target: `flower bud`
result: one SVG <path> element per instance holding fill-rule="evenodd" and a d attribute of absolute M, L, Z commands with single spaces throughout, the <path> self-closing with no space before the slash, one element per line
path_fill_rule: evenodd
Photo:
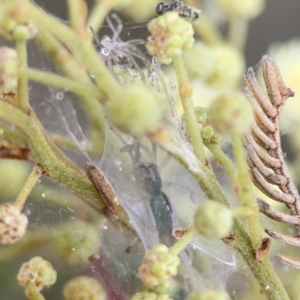
<path fill-rule="evenodd" d="M 74 221 L 65 223 L 57 227 L 55 231 L 55 235 L 52 241 L 54 249 L 56 250 L 58 254 L 62 256 L 68 263 L 73 265 L 78 264 L 88 264 L 88 257 L 92 254 L 97 252 L 100 246 L 101 240 L 101 235 L 97 227 L 91 225 L 83 222 L 78 221 Z"/>
<path fill-rule="evenodd" d="M 170 280 L 171 276 L 175 276 L 177 273 L 177 268 L 180 264 L 180 260 L 177 256 L 170 253 L 168 247 L 160 243 L 151 250 L 147 252 L 139 269 L 139 274 L 142 280 L 145 287 L 159 294 L 166 294 L 167 291 L 170 285 Z"/>
<path fill-rule="evenodd" d="M 9 17 L 5 17 L 1 20 L 0 27 L 0 33 L 5 39 L 10 40 L 29 40 L 33 39 L 36 35 L 38 31 L 38 29 L 34 22 L 30 20 L 28 21 L 19 20 L 19 21 L 14 20 L 13 18 L 8 16 Z"/>
<path fill-rule="evenodd" d="M 208 123 L 213 126 L 215 130 L 222 134 L 236 134 L 234 133 L 243 134 L 248 132 L 253 121 L 253 112 L 251 104 L 250 104 L 242 93 L 238 91 L 235 91 L 231 93 L 225 93 L 218 96 L 213 102 L 209 108 L 208 113 Z"/>
<path fill-rule="evenodd" d="M 234 88 L 238 85 L 245 70 L 245 61 L 243 56 L 241 52 L 234 47 L 226 44 L 222 44 L 211 48 L 211 55 L 212 53 L 214 63 L 210 74 L 207 79 L 209 84 L 214 87 L 221 88 Z"/>
<path fill-rule="evenodd" d="M 227 293 L 220 291 L 205 291 L 201 292 L 194 292 L 189 295 L 188 300 L 230 300 L 230 298 Z"/>
<path fill-rule="evenodd" d="M 201 135 L 204 141 L 207 142 L 211 142 L 209 141 L 213 138 L 214 134 L 214 131 L 212 127 L 208 125 L 205 126 L 204 125 L 201 131 Z"/>
<path fill-rule="evenodd" d="M 151 20 L 148 24 L 148 29 L 152 35 L 148 38 L 148 42 L 146 45 L 147 50 L 152 56 L 156 56 L 159 62 L 163 64 L 169 64 L 172 62 L 172 58 L 181 55 L 184 50 L 190 49 L 193 45 L 195 40 L 193 36 L 194 32 L 192 25 L 187 21 L 180 17 L 177 12 L 169 12 L 155 19 Z"/>
<path fill-rule="evenodd" d="M 0 244 L 10 244 L 15 242 L 22 237 L 26 232 L 28 221 L 27 217 L 19 211 L 20 210 L 11 203 L 2 203 L 0 206 Z"/>
<path fill-rule="evenodd" d="M 160 96 L 143 86 L 131 86 L 124 90 L 123 94 L 118 97 L 110 99 L 107 104 L 107 112 L 111 122 L 114 125 L 121 130 L 135 135 L 152 132 L 156 130 L 162 114 L 162 109 L 159 102 Z"/>
<path fill-rule="evenodd" d="M 224 237 L 228 235 L 231 229 L 233 221 L 232 213 L 230 209 L 219 203 L 214 201 L 208 201 L 200 207 L 197 211 L 194 218 L 194 225 L 198 232 L 205 236 L 209 238 L 220 238 Z"/>
<path fill-rule="evenodd" d="M 265 0 L 242 0 L 244 1 L 236 0 L 215 0 L 216 4 L 229 16 L 236 16 L 241 17 L 247 19 L 251 19 L 255 18 L 262 13 L 266 5 Z"/>
<path fill-rule="evenodd" d="M 38 256 L 37 256 L 22 265 L 17 277 L 20 284 L 25 287 L 29 286 L 30 284 L 34 284 L 40 292 L 46 285 L 48 287 L 56 282 L 57 275 L 56 271 L 52 267 L 51 263 Z"/>
<path fill-rule="evenodd" d="M 184 52 L 183 56 L 187 70 L 191 79 L 205 79 L 213 73 L 214 67 L 214 62 L 215 60 L 212 49 L 205 44 L 198 42 L 190 49 Z"/>
<path fill-rule="evenodd" d="M 64 299 L 67 300 L 107 300 L 106 293 L 100 284 L 93 278 L 86 276 L 79 276 L 72 279 L 66 284 L 65 285 L 63 291 Z"/>
<path fill-rule="evenodd" d="M 195 106 L 195 110 L 198 123 L 203 124 L 201 125 L 206 125 L 207 121 L 207 108 L 205 108 L 197 106 L 196 108 Z"/>
<path fill-rule="evenodd" d="M 171 300 L 171 299 L 168 294 L 163 295 L 159 295 L 153 292 L 149 291 L 143 291 L 145 292 L 138 293 L 134 295 L 131 299 L 132 300 Z"/>
<path fill-rule="evenodd" d="M 17 85 L 18 75 L 18 59 L 16 51 L 14 49 L 7 47 L 1 47 L 0 50 L 0 92 L 1 94 L 8 93 L 13 93 L 16 91 L 18 84 Z"/>

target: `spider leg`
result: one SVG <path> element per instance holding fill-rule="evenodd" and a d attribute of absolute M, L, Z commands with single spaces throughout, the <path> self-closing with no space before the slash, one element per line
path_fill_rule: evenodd
<path fill-rule="evenodd" d="M 113 74 L 113 75 L 118 82 L 120 83 L 120 81 L 113 67 L 113 62 L 112 64 L 113 59 L 112 57 L 108 57 L 106 60 L 108 68 L 110 69 Z"/>
<path fill-rule="evenodd" d="M 114 13 L 110 16 L 116 21 L 117 25 L 116 29 L 112 23 L 111 19 L 108 17 L 107 16 L 107 21 L 114 34 L 113 37 L 113 41 L 115 41 L 120 40 L 119 36 L 123 29 L 123 25 L 121 20 L 120 19 L 117 15 L 117 14 Z"/>

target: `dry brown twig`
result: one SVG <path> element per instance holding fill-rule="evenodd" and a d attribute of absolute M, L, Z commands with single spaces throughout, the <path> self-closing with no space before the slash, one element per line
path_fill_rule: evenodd
<path fill-rule="evenodd" d="M 298 236 L 291 236 L 280 233 L 274 230 L 267 229 L 265 232 L 275 239 L 279 240 L 292 245 L 300 246 L 300 204 L 298 192 L 292 181 L 285 163 L 280 141 L 279 120 L 281 111 L 287 98 L 295 96 L 293 91 L 286 87 L 284 83 L 278 68 L 273 59 L 265 55 L 262 59 L 262 68 L 263 76 L 267 91 L 268 97 L 263 93 L 255 77 L 254 70 L 250 67 L 243 79 L 243 91 L 247 98 L 251 103 L 254 109 L 255 119 L 250 132 L 245 137 L 245 145 L 247 156 L 247 160 L 251 173 L 253 183 L 266 195 L 274 200 L 284 203 L 290 211 L 290 215 L 277 211 L 261 199 L 257 200 L 260 210 L 260 212 L 275 220 L 295 225 Z M 277 255 L 278 260 L 296 268 L 300 268 L 300 264 L 298 260 L 281 254 Z"/>

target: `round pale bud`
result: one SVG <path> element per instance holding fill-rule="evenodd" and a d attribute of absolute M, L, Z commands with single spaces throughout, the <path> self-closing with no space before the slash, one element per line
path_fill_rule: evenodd
<path fill-rule="evenodd" d="M 245 60 L 241 52 L 234 47 L 226 44 L 222 44 L 211 48 L 211 54 L 213 58 L 214 63 L 210 74 L 207 78 L 207 81 L 211 86 L 219 88 L 234 88 L 238 85 L 245 70 Z"/>
<path fill-rule="evenodd" d="M 200 207 L 197 211 L 194 217 L 194 225 L 198 232 L 205 236 L 209 238 L 220 238 L 224 237 L 228 235 L 231 229 L 233 221 L 232 213 L 230 209 L 219 203 L 214 201 L 208 201 Z"/>
<path fill-rule="evenodd" d="M 28 21 L 21 20 L 17 21 L 9 17 L 7 17 L 2 19 L 2 25 L 0 30 L 0 34 L 5 38 L 9 40 L 28 40 L 33 39 L 36 35 L 38 31 L 38 29 L 34 22 L 30 20 Z"/>
<path fill-rule="evenodd" d="M 154 132 L 158 127 L 159 121 L 162 115 L 162 109 L 160 101 L 160 96 L 143 86 L 130 86 L 130 88 L 125 89 L 123 93 L 118 97 L 109 100 L 107 104 L 107 112 L 111 122 L 119 129 L 126 132 L 137 135 L 141 134 Z"/>
<path fill-rule="evenodd" d="M 242 1 L 238 0 L 215 0 L 215 3 L 229 16 L 236 16 L 241 17 L 247 19 L 251 19 L 255 18 L 262 13 L 265 8 L 266 5 L 265 0 L 244 0 Z"/>
<path fill-rule="evenodd" d="M 57 274 L 53 268 L 50 262 L 47 261 L 40 257 L 35 257 L 30 260 L 22 265 L 17 277 L 20 284 L 25 287 L 29 286 L 30 284 L 34 284 L 39 291 L 43 289 L 46 286 L 50 286 L 56 282 Z"/>
<path fill-rule="evenodd" d="M 193 36 L 194 32 L 192 25 L 187 21 L 180 17 L 177 12 L 167 12 L 167 13 L 155 19 L 151 20 L 148 24 L 148 29 L 152 35 L 148 38 L 148 42 L 146 45 L 148 52 L 153 56 L 157 57 L 158 61 L 163 64 L 169 64 L 172 62 L 172 58 L 180 55 L 186 50 L 190 49 L 193 45 L 195 40 Z"/>
<path fill-rule="evenodd" d="M 98 252 L 101 242 L 101 234 L 98 228 L 89 224 L 83 222 L 77 221 L 67 222 L 62 225 L 58 226 L 55 231 L 55 235 L 52 240 L 53 246 L 57 253 L 63 257 L 68 263 L 73 265 L 80 264 L 88 264 L 88 257 L 92 254 Z"/>
<path fill-rule="evenodd" d="M 198 42 L 190 49 L 184 52 L 183 56 L 187 70 L 191 79 L 205 79 L 211 75 L 214 69 L 214 62 L 215 60 L 212 49 L 205 44 Z"/>
<path fill-rule="evenodd" d="M 2 203 L 0 206 L 0 244 L 10 244 L 15 242 L 22 237 L 23 237 L 26 232 L 28 221 L 27 216 L 21 213 L 18 208 L 11 203 Z"/>
<path fill-rule="evenodd" d="M 171 300 L 171 299 L 168 294 L 162 295 L 160 295 L 156 293 L 149 291 L 143 291 L 145 292 L 138 293 L 134 295 L 131 299 L 132 300 Z"/>
<path fill-rule="evenodd" d="M 95 279 L 87 276 L 79 276 L 72 279 L 67 283 L 65 285 L 63 289 L 63 293 L 64 297 L 65 300 L 105 300 L 107 299 L 105 290 L 102 287 Z"/>
<path fill-rule="evenodd" d="M 189 295 L 188 300 L 230 300 L 230 298 L 226 292 L 220 291 L 211 291 L 207 290 L 209 291 L 198 292 L 194 292 L 190 294 Z"/>
<path fill-rule="evenodd" d="M 208 123 L 217 131 L 222 134 L 243 134 L 249 131 L 251 125 L 253 121 L 253 110 L 251 104 L 247 100 L 244 95 L 244 94 L 238 91 L 234 91 L 230 93 L 225 93 L 218 96 L 213 102 L 209 108 L 208 113 Z"/>
<path fill-rule="evenodd" d="M 205 126 L 204 125 L 201 131 L 201 135 L 203 139 L 207 142 L 208 142 L 212 139 L 214 135 L 214 131 L 212 127 L 208 125 Z"/>

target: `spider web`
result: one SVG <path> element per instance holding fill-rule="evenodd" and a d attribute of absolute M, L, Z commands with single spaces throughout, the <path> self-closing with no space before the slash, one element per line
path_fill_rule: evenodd
<path fill-rule="evenodd" d="M 64 137 L 72 142 L 78 150 L 62 148 L 65 153 L 83 169 L 85 162 L 92 162 L 103 172 L 114 188 L 121 203 L 125 209 L 142 243 L 121 230 L 115 228 L 107 219 L 102 222 L 103 240 L 100 250 L 100 260 L 90 264 L 90 273 L 96 278 L 103 283 L 111 299 L 126 299 L 135 292 L 144 290 L 138 278 L 138 268 L 145 253 L 159 242 L 155 219 L 149 204 L 150 200 L 142 186 L 137 183 L 133 170 L 132 162 L 126 152 L 121 152 L 123 145 L 116 137 L 107 125 L 104 154 L 100 159 L 90 155 L 89 151 L 92 145 L 85 133 L 90 123 L 77 98 L 67 90 L 60 89 L 35 83 L 30 83 L 30 102 L 43 126 L 51 135 Z M 173 299 L 183 299 L 182 295 L 190 291 L 211 288 L 225 288 L 227 278 L 236 269 L 236 261 L 234 252 L 219 240 L 210 240 L 203 237 L 197 237 L 181 255 L 185 271 L 176 280 L 181 280 L 179 296 L 173 296 Z M 186 227 L 191 225 L 191 217 L 196 208 L 203 202 L 207 200 L 203 192 L 189 173 L 182 167 L 172 160 L 161 172 L 163 183 L 163 190 L 168 196 L 174 208 L 174 227 Z M 58 72 L 40 48 L 30 45 L 29 56 L 29 63 L 31 67 Z M 67 203 L 65 208 L 60 208 L 58 218 L 54 218 L 51 223 L 61 222 L 73 215 L 77 216 L 72 207 Z M 38 209 L 39 213 L 54 215 L 54 210 L 46 206 Z M 33 211 L 36 205 L 34 202 L 28 209 Z M 39 226 L 38 222 L 32 225 L 33 229 Z M 144 156 L 143 159 L 151 161 L 149 157 Z M 205 268 L 198 265 L 206 265 L 210 267 Z M 126 140 L 131 143 L 130 137 Z M 81 271 L 77 268 L 75 273 Z M 172 91 L 168 90 L 169 96 Z"/>

